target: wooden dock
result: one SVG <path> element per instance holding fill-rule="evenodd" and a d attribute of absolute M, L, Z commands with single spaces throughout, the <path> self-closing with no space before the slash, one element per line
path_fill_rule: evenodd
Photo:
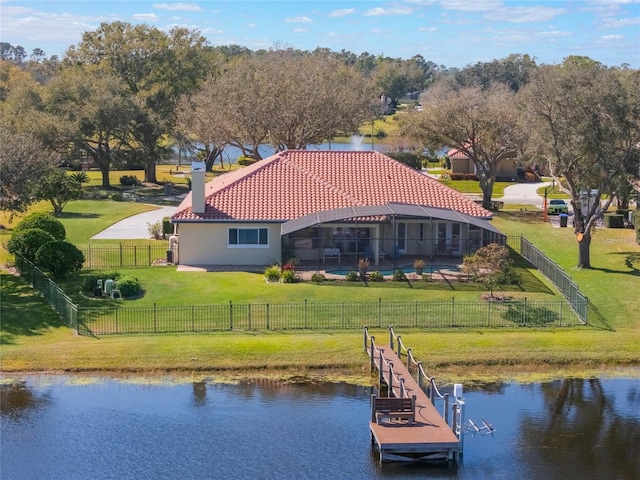
<path fill-rule="evenodd" d="M 464 402 L 454 399 L 452 427 L 432 403 L 434 385 L 430 390 L 431 399 L 414 378 L 393 349 L 393 345 L 381 347 L 375 346 L 375 339 L 365 332 L 365 347 L 371 360 L 372 370 L 379 374 L 380 384 L 388 387 L 388 396 L 398 398 L 415 396 L 415 414 L 413 422 L 398 418 L 390 418 L 379 421 L 380 414 L 372 411 L 370 426 L 372 444 L 379 450 L 380 462 L 401 461 L 457 461 L 462 451 L 462 443 L 459 437 L 464 414 Z M 407 363 L 414 361 L 409 350 Z M 448 396 L 445 403 L 445 412 L 448 407 Z M 421 370 L 421 365 L 416 363 L 417 367 Z M 393 332 L 390 337 L 393 341 Z"/>

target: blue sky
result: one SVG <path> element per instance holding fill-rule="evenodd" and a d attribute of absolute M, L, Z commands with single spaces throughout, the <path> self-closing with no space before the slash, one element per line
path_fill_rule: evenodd
<path fill-rule="evenodd" d="M 239 44 L 255 50 L 279 44 L 305 50 L 323 47 L 336 51 L 344 49 L 359 54 L 363 52 L 405 58 L 420 54 L 427 60 L 449 67 L 461 67 L 481 61 L 503 58 L 512 53 L 525 53 L 535 57 L 538 63 L 560 63 L 568 55 L 584 55 L 610 66 L 629 64 L 633 68 L 640 68 L 640 0 L 519 1 L 503 0 L 421 0 L 375 1 L 361 0 L 321 1 L 302 0 L 294 1 L 121 1 L 56 1 L 0 0 L 0 41 L 24 47 L 29 54 L 35 48 L 41 48 L 48 55 L 63 55 L 68 47 L 81 41 L 82 32 L 96 29 L 101 22 L 119 20 L 132 23 L 146 23 L 163 30 L 178 26 L 199 30 L 214 45 Z"/>

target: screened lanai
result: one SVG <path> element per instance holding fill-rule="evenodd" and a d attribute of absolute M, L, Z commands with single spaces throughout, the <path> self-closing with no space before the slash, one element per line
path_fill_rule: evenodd
<path fill-rule="evenodd" d="M 390 266 L 394 268 L 410 263 L 418 257 L 430 263 L 437 259 L 454 263 L 466 255 L 489 243 L 505 243 L 506 237 L 486 219 L 472 216 L 452 210 L 411 204 L 389 203 L 383 205 L 350 207 L 313 213 L 284 223 L 281 228 L 283 250 L 282 254 L 283 262 L 295 257 L 301 265 L 323 269 L 338 265 L 345 267 L 355 267 L 359 259 L 368 258 L 372 266 Z"/>

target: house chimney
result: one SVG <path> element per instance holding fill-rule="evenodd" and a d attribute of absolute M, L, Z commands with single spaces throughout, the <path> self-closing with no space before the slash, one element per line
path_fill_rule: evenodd
<path fill-rule="evenodd" d="M 192 211 L 195 213 L 205 213 L 205 176 L 206 166 L 205 162 L 192 162 L 191 169 L 191 185 Z"/>

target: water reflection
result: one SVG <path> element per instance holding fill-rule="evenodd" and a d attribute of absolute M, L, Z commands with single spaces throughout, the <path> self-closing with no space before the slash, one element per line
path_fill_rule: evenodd
<path fill-rule="evenodd" d="M 463 460 L 457 465 L 432 465 L 378 464 L 378 454 L 371 450 L 369 435 L 369 389 L 352 385 L 286 383 L 268 380 L 225 385 L 203 381 L 184 384 L 139 384 L 100 379 L 93 383 L 80 383 L 71 378 L 28 377 L 18 382 L 0 384 L 0 478 L 23 479 L 43 478 L 92 479 L 224 478 L 229 479 L 262 478 L 365 479 L 400 478 L 487 479 L 591 479 L 640 479 L 640 386 L 638 380 L 571 379 L 541 384 L 495 384 L 466 392 L 467 417 L 477 421 L 486 418 L 497 430 L 494 436 L 466 435 Z"/>
<path fill-rule="evenodd" d="M 539 387 L 544 407 L 548 414 L 546 418 L 525 412 L 522 417 L 520 430 L 522 439 L 521 448 L 528 457 L 550 476 L 569 479 L 575 470 L 586 470 L 595 478 L 617 478 L 626 479 L 637 478 L 640 471 L 640 406 L 638 400 L 638 384 L 633 384 L 625 391 L 604 387 L 599 379 L 571 379 L 544 384 Z M 625 410 L 636 415 L 624 415 Z"/>

